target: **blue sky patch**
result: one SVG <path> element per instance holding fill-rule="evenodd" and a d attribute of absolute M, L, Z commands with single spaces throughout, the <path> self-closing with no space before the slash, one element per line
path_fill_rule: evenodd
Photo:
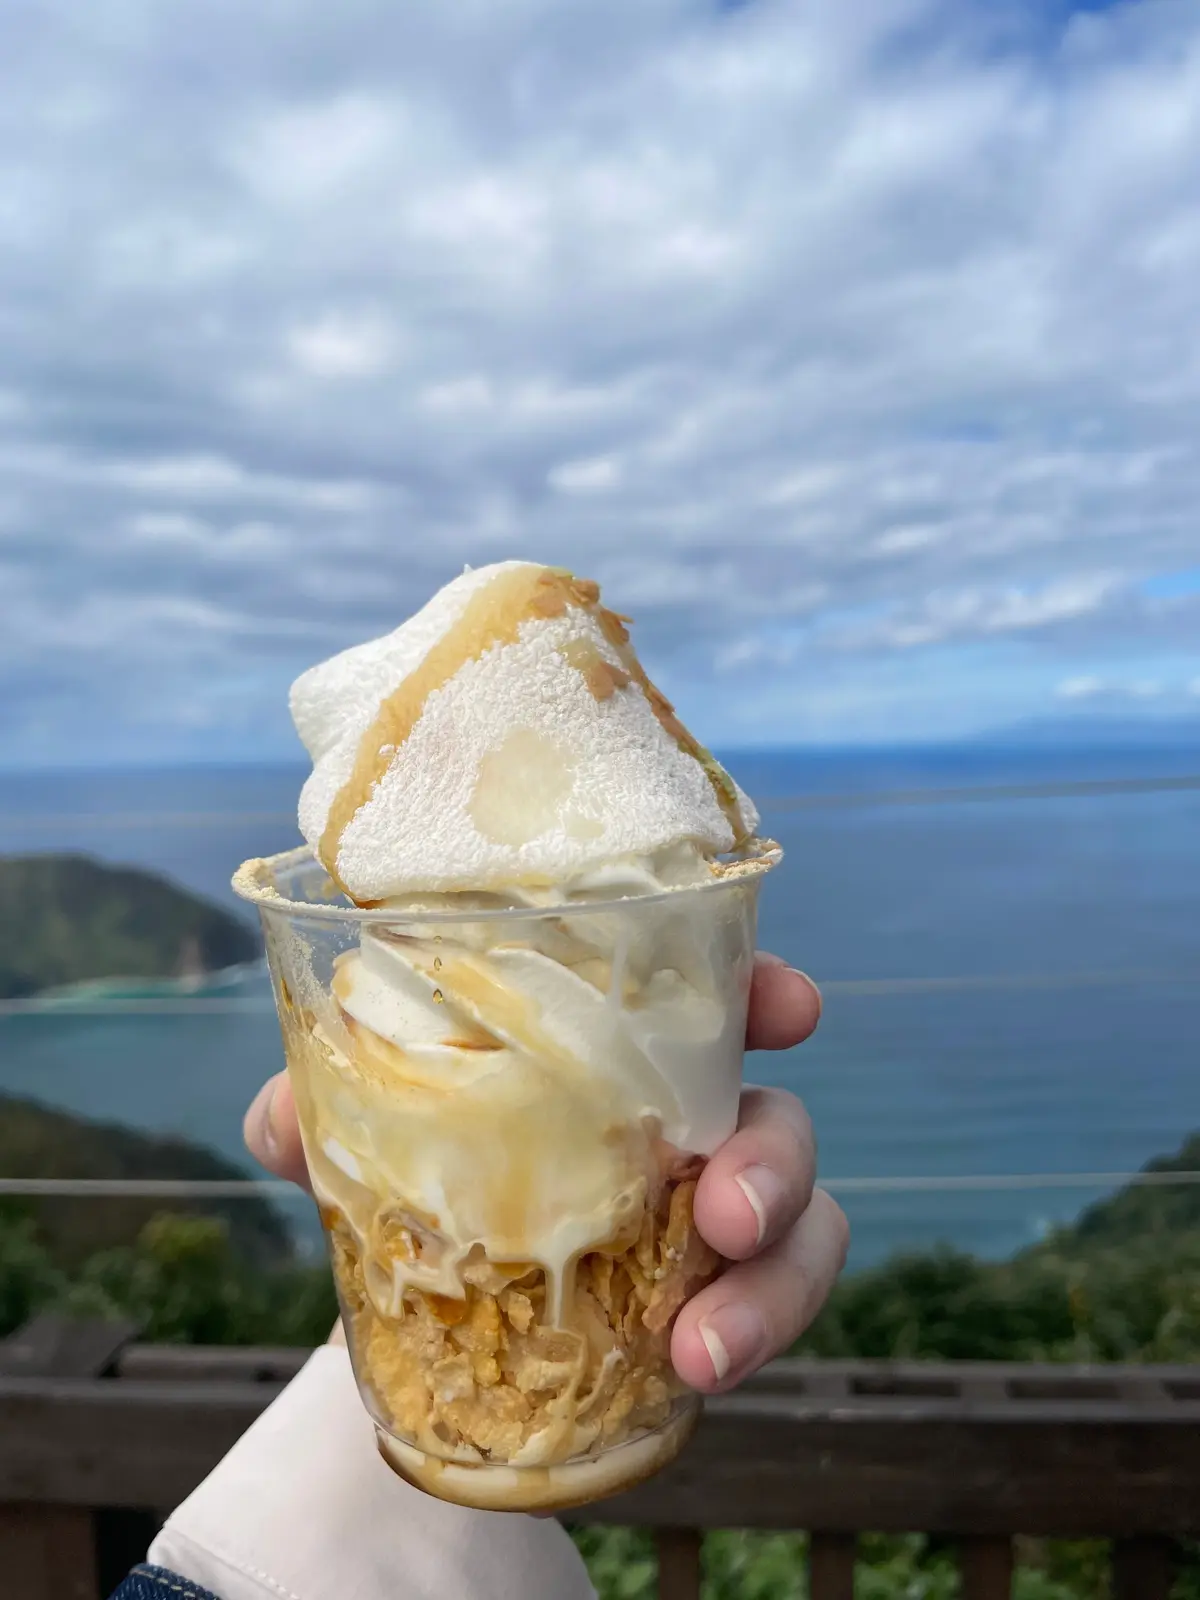
<path fill-rule="evenodd" d="M 1143 594 L 1152 599 L 1175 599 L 1200 594 L 1200 566 L 1158 574 L 1143 581 L 1141 586 Z"/>

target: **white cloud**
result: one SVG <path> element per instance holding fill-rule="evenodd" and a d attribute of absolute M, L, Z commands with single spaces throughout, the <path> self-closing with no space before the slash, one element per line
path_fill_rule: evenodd
<path fill-rule="evenodd" d="M 420 404 L 430 411 L 448 414 L 462 414 L 488 409 L 495 403 L 492 387 L 487 378 L 481 375 L 472 375 L 429 386 L 420 394 Z"/>
<path fill-rule="evenodd" d="M 327 509 L 360 510 L 370 501 L 370 487 L 358 481 L 310 479 L 253 471 L 225 457 L 199 455 L 141 460 L 117 460 L 104 469 L 103 476 L 116 485 L 141 495 L 168 495 L 200 503 L 216 500 L 245 502 L 271 501 L 294 506 L 313 506 Z M 86 479 L 89 475 L 88 463 L 77 460 L 64 462 L 66 469 Z"/>
<path fill-rule="evenodd" d="M 819 699 L 849 737 L 888 702 L 887 726 L 1005 720 L 1087 675 L 1115 684 L 1187 681 L 1171 651 L 1195 650 L 1200 600 L 1148 601 L 1143 580 L 1193 565 L 1200 484 L 1200 15 L 1191 0 L 1149 0 L 1071 17 L 1035 4 L 878 0 L 843 7 L 774 0 L 731 10 L 659 0 L 331 8 L 304 0 L 246 23 L 245 6 L 214 0 L 195 16 L 116 26 L 103 10 L 50 0 L 9 20 L 5 46 L 19 62 L 0 106 L 1 656 L 27 641 L 20 716 L 69 740 L 94 702 L 193 704 L 197 661 L 212 686 L 258 684 L 243 700 L 280 726 L 287 675 L 326 649 L 388 626 L 468 561 L 526 552 L 598 574 L 616 605 L 639 609 L 639 639 L 676 693 L 691 686 L 720 737 L 745 723 L 750 672 L 776 725 L 801 727 Z M 69 669 L 38 643 L 81 618 Z M 37 683 L 57 673 L 59 699 L 43 703 Z"/>
<path fill-rule="evenodd" d="M 620 481 L 622 473 L 620 462 L 613 456 L 591 458 L 568 462 L 552 469 L 547 478 L 551 486 L 568 494 L 587 494 L 609 490 L 617 486 Z"/>
<path fill-rule="evenodd" d="M 1178 678 L 1120 677 L 1102 677 L 1091 674 L 1079 674 L 1062 680 L 1054 687 L 1058 699 L 1080 702 L 1089 700 L 1105 702 L 1110 706 L 1122 705 L 1127 709 L 1155 701 L 1168 711 L 1180 711 L 1189 697 L 1200 697 L 1200 679 L 1181 682 Z"/>
<path fill-rule="evenodd" d="M 718 652 L 714 664 L 719 673 L 750 670 L 759 671 L 786 667 L 795 661 L 799 647 L 797 641 L 779 640 L 757 635 L 749 635 L 735 641 Z"/>
<path fill-rule="evenodd" d="M 764 490 L 761 501 L 764 506 L 777 507 L 825 501 L 846 478 L 847 469 L 839 463 L 822 463 L 809 466 L 788 475 Z"/>
<path fill-rule="evenodd" d="M 1069 578 L 1047 585 L 1037 592 L 1011 588 L 1001 594 L 982 620 L 983 632 L 999 632 L 1043 627 L 1049 624 L 1082 616 L 1099 609 L 1120 587 L 1119 579 L 1113 574 L 1095 574 Z"/>
<path fill-rule="evenodd" d="M 179 511 L 151 511 L 136 514 L 129 518 L 129 528 L 138 539 L 192 545 L 211 537 L 210 525 L 198 517 Z"/>
<path fill-rule="evenodd" d="M 898 526 L 887 530 L 876 539 L 873 547 L 876 552 L 887 555 L 900 555 L 924 549 L 938 542 L 944 535 L 945 530 L 936 524 L 928 523 L 918 523 Z"/>
<path fill-rule="evenodd" d="M 225 126 L 213 129 L 218 135 L 213 153 L 219 159 L 223 157 L 264 202 L 306 208 L 320 206 L 343 195 L 347 186 L 366 179 L 377 164 L 387 160 L 404 133 L 398 105 L 392 96 L 384 99 L 351 88 L 331 98 L 276 104 L 254 115 L 247 126 L 231 110 Z M 272 66 L 263 62 L 269 76 Z"/>
<path fill-rule="evenodd" d="M 386 320 L 377 316 L 355 316 L 334 312 L 292 329 L 287 338 L 288 351 L 296 365 L 303 371 L 317 378 L 348 379 L 373 376 L 385 370 L 392 360 L 394 340 L 392 331 Z"/>
<path fill-rule="evenodd" d="M 215 456 L 190 456 L 146 461 L 118 462 L 111 467 L 110 476 L 122 486 L 154 494 L 163 493 L 202 498 L 244 492 L 250 475 L 234 462 Z"/>
<path fill-rule="evenodd" d="M 1102 610 L 1123 588 L 1114 574 L 1096 573 L 1057 580 L 1037 588 L 1010 586 L 991 588 L 934 589 L 909 610 L 893 610 L 876 621 L 833 627 L 830 635 L 844 647 L 860 650 L 892 646 L 906 649 L 956 639 L 981 639 L 997 635 L 1030 633 L 1077 621 Z"/>
<path fill-rule="evenodd" d="M 1104 680 L 1095 676 L 1087 675 L 1079 675 L 1062 680 L 1056 687 L 1056 695 L 1063 700 L 1074 701 L 1092 699 L 1105 693 L 1107 688 Z"/>

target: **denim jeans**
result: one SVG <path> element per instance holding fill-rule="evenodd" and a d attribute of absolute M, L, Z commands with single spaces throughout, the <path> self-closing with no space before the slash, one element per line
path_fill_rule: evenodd
<path fill-rule="evenodd" d="M 111 1596 L 111 1600 L 220 1600 L 211 1591 L 197 1587 L 194 1583 L 162 1568 L 148 1565 L 140 1565 L 134 1569 Z"/>

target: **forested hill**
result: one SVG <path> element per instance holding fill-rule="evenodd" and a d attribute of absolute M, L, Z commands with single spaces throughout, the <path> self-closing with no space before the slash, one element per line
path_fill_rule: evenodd
<path fill-rule="evenodd" d="M 94 1121 L 30 1099 L 0 1093 L 0 1176 L 16 1179 L 90 1179 L 225 1181 L 250 1178 L 249 1161 L 245 1169 L 184 1138 Z M 102 1197 L 27 1197 L 0 1202 L 0 1208 L 35 1219 L 39 1239 L 56 1265 L 73 1270 L 96 1252 L 132 1242 L 150 1218 L 165 1210 L 203 1214 L 224 1221 L 234 1251 L 241 1259 L 263 1265 L 290 1259 L 292 1244 L 287 1224 L 267 1200 L 258 1196 L 186 1200 L 107 1194 Z"/>
<path fill-rule="evenodd" d="M 0 857 L 0 998 L 23 998 L 49 989 L 106 979 L 158 980 L 203 974 L 256 959 L 260 951 L 259 938 L 248 922 L 150 872 L 107 864 L 75 853 Z"/>

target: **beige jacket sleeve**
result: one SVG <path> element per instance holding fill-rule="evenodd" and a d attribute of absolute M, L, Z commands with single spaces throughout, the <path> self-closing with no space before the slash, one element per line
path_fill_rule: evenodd
<path fill-rule="evenodd" d="M 377 1454 L 372 1426 L 359 1401 L 345 1348 L 329 1346 L 317 1351 L 293 1382 L 168 1521 L 149 1551 L 149 1559 L 228 1600 L 499 1600 L 526 1600 L 533 1595 L 565 1600 L 596 1600 L 586 1572 L 568 1537 L 554 1520 L 464 1510 L 425 1496 L 396 1477 Z"/>

